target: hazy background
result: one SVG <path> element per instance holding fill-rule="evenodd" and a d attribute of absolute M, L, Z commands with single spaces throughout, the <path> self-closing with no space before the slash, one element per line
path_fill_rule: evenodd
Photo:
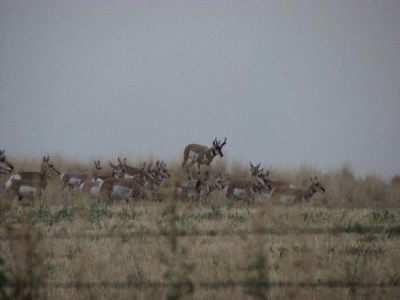
<path fill-rule="evenodd" d="M 61 154 L 66 158 L 85 160 L 95 157 L 116 158 L 119 154 L 135 158 L 150 155 L 162 159 L 180 159 L 185 145 L 191 143 L 210 145 L 215 137 L 228 139 L 225 149 L 227 161 L 260 162 L 271 167 L 296 168 L 304 164 L 323 170 L 336 169 L 348 161 L 357 175 L 377 175 L 389 178 L 400 171 L 400 1 L 231 1 L 64 1 L 0 0 L 0 149 L 5 148 L 8 155 L 40 158 L 46 154 Z"/>

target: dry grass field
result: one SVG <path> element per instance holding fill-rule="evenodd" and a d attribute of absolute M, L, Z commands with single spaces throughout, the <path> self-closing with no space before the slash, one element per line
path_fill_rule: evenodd
<path fill-rule="evenodd" d="M 6 201 L 1 193 L 0 222 L 0 298 L 7 299 L 268 299 L 398 299 L 400 292 L 400 186 L 375 177 L 356 179 L 347 165 L 326 174 L 306 167 L 295 170 L 270 169 L 270 178 L 293 183 L 300 187 L 306 188 L 310 176 L 317 176 L 326 188 L 325 194 L 316 194 L 306 205 L 290 206 L 273 205 L 260 202 L 227 201 L 223 191 L 218 191 L 205 200 L 193 203 L 175 200 L 170 194 L 174 182 L 184 180 L 178 161 L 166 161 L 172 176 L 164 182 L 160 192 L 160 200 L 105 203 L 87 196 L 83 197 L 75 190 L 60 190 L 59 177 L 52 180 L 40 201 L 22 200 Z M 248 166 L 244 163 L 236 162 L 230 165 L 224 160 L 215 160 L 210 170 L 223 173 L 230 177 L 237 175 L 248 176 Z M 61 172 L 91 170 L 93 162 L 86 164 L 64 160 L 60 155 L 51 159 Z M 40 160 L 12 160 L 17 170 L 38 170 Z M 1 186 L 6 181 L 7 176 L 1 176 Z"/>

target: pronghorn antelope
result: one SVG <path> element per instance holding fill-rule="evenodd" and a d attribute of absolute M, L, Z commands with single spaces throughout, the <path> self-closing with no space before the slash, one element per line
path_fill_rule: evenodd
<path fill-rule="evenodd" d="M 4 153 L 6 153 L 5 152 L 4 148 L 3 150 L 0 150 L 0 175 L 3 174 L 10 174 L 13 170 L 14 168 L 12 164 L 8 162 Z"/>
<path fill-rule="evenodd" d="M 163 170 L 158 162 L 157 169 L 151 171 L 152 162 L 146 167 L 146 163 L 144 163 L 142 168 L 138 168 L 126 165 L 126 158 L 124 158 L 123 164 L 118 157 L 119 165 L 123 170 L 125 180 L 126 179 L 132 179 L 136 181 L 141 187 L 155 191 L 159 189 L 162 179 L 157 173 L 156 177 L 156 172 Z"/>
<path fill-rule="evenodd" d="M 39 200 L 45 187 L 44 183 L 41 181 L 30 180 L 16 179 L 11 179 L 6 182 L 5 187 L 6 196 L 10 201 L 16 196 L 18 196 L 18 201 L 25 197 L 28 198 L 35 199 Z"/>
<path fill-rule="evenodd" d="M 154 178 L 159 177 L 161 181 L 162 180 L 171 176 L 166 167 L 166 166 L 165 162 L 161 161 L 162 162 L 158 161 L 157 160 L 156 165 L 155 169 L 151 172 L 153 172 L 153 176 Z"/>
<path fill-rule="evenodd" d="M 269 190 L 272 188 L 269 184 L 268 172 L 263 174 L 262 170 L 258 170 L 258 172 L 253 171 L 252 165 L 251 163 L 252 179 L 240 178 L 236 178 L 231 180 L 227 185 L 225 190 L 226 194 L 226 197 L 230 199 L 233 198 L 240 200 L 243 199 L 254 199 L 257 194 L 263 189 L 265 188 Z"/>
<path fill-rule="evenodd" d="M 92 174 L 92 180 L 102 180 L 115 177 L 116 178 L 121 178 L 123 175 L 124 171 L 121 165 L 115 165 L 111 163 L 111 160 L 109 163 L 112 169 L 113 170 L 103 170 L 101 166 L 100 165 L 100 160 L 98 160 L 94 162 L 95 165 Z"/>
<path fill-rule="evenodd" d="M 103 180 L 89 180 L 91 181 L 86 181 L 80 184 L 80 191 L 82 195 L 89 195 L 96 198 L 100 196 L 100 185 Z"/>
<path fill-rule="evenodd" d="M 65 188 L 67 186 L 70 188 L 81 186 L 84 182 L 88 180 L 89 174 L 85 172 L 67 172 L 62 174 L 60 179 L 62 184 L 62 188 Z M 94 180 L 102 180 L 106 178 L 114 177 L 118 178 L 122 176 L 122 172 L 123 172 L 122 168 L 118 165 L 113 165 L 110 161 L 110 165 L 112 168 L 112 170 L 102 170 L 100 164 L 100 160 L 94 162 L 95 164 L 93 171 L 93 176 L 92 176 Z"/>
<path fill-rule="evenodd" d="M 56 169 L 51 161 L 49 156 L 44 156 L 43 159 L 40 170 L 40 172 L 27 172 L 25 171 L 19 172 L 11 176 L 8 180 L 27 180 L 40 181 L 47 184 L 47 179 L 52 176 L 55 175 L 60 175 L 60 172 Z"/>
<path fill-rule="evenodd" d="M 60 179 L 62 187 L 63 188 L 67 187 L 68 186 L 70 188 L 78 187 L 79 186 L 88 179 L 88 173 L 84 172 L 65 172 L 60 175 Z"/>
<path fill-rule="evenodd" d="M 145 199 L 146 197 L 146 192 L 144 188 L 133 179 L 108 178 L 100 183 L 100 191 L 99 189 L 100 196 L 104 199 L 112 200 L 116 199 L 120 199 L 131 200 L 136 198 Z"/>
<path fill-rule="evenodd" d="M 272 179 L 268 178 L 269 186 L 270 184 L 271 188 L 296 188 L 296 186 L 292 184 L 284 182 L 271 180 Z M 269 170 L 268 169 L 266 173 L 264 173 L 263 169 L 260 170 L 259 168 L 261 163 L 255 166 L 250 162 L 250 168 L 251 174 L 252 176 L 256 176 L 257 174 L 262 175 L 264 174 L 264 175 L 268 176 L 269 172 Z"/>
<path fill-rule="evenodd" d="M 127 165 L 126 160 L 126 158 L 124 158 L 124 162 L 122 163 L 119 157 L 118 158 L 119 166 L 123 169 L 124 173 L 124 175 L 123 177 L 127 179 L 131 179 L 137 176 L 141 176 L 145 170 L 146 164 L 147 163 L 144 163 L 142 168 L 138 168 L 131 166 Z M 150 170 L 151 164 L 147 167 L 147 170 Z"/>
<path fill-rule="evenodd" d="M 160 187 L 162 179 L 158 176 L 154 177 L 154 176 L 150 174 L 153 172 L 149 172 L 143 169 L 141 173 L 140 174 L 133 177 L 127 179 L 131 179 L 135 181 L 141 186 L 146 189 L 149 189 L 154 191 L 158 191 Z"/>
<path fill-rule="evenodd" d="M 197 144 L 190 144 L 185 147 L 183 157 L 182 167 L 184 167 L 187 161 L 190 160 L 190 168 L 193 164 L 197 163 L 198 175 L 200 174 L 200 166 L 205 165 L 209 166 L 214 158 L 218 155 L 223 158 L 222 148 L 226 143 L 226 137 L 222 145 L 215 137 L 212 147 L 209 147 Z M 192 173 L 190 169 L 190 175 L 193 180 Z"/>
<path fill-rule="evenodd" d="M 325 188 L 318 180 L 316 175 L 314 178 L 310 177 L 311 183 L 308 189 L 306 190 L 290 188 L 281 188 L 277 187 L 272 190 L 270 196 L 268 197 L 268 201 L 274 204 L 278 203 L 288 205 L 308 202 L 315 193 L 320 192 L 325 193 Z"/>
<path fill-rule="evenodd" d="M 32 198 L 40 198 L 43 190 L 45 189 L 48 183 L 49 178 L 54 175 L 59 175 L 59 172 L 50 161 L 49 157 L 44 157 L 41 168 L 41 172 L 20 172 L 11 176 L 5 184 L 5 190 L 11 199 L 17 194 L 19 200 L 25 197 Z"/>
<path fill-rule="evenodd" d="M 207 188 L 204 180 L 199 179 L 195 181 L 195 185 L 193 186 L 183 186 L 178 183 L 180 182 L 175 182 L 174 197 L 177 199 L 185 200 L 194 202 L 200 200 L 200 197 L 202 193 L 203 189 Z"/>
<path fill-rule="evenodd" d="M 201 194 L 206 198 L 209 194 L 215 190 L 222 190 L 225 186 L 224 182 L 222 178 L 222 174 L 220 173 L 210 180 L 208 172 L 207 172 L 202 180 L 203 182 L 201 189 Z M 198 181 L 199 180 L 190 180 L 186 182 L 185 186 L 190 187 L 195 187 Z"/>
<path fill-rule="evenodd" d="M 124 171 L 120 165 L 113 165 L 110 161 L 110 165 L 112 168 L 112 170 L 103 170 L 100 165 L 100 160 L 98 160 L 93 163 L 95 164 L 92 175 L 92 179 L 90 181 L 86 180 L 80 184 L 80 190 L 81 194 L 87 194 L 94 197 L 100 197 L 100 185 L 103 180 L 110 178 L 122 178 L 124 175 Z"/>

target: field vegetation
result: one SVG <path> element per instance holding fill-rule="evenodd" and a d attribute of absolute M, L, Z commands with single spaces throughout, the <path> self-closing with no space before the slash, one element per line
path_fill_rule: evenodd
<path fill-rule="evenodd" d="M 166 161 L 172 176 L 164 181 L 158 197 L 128 203 L 124 201 L 108 203 L 82 195 L 76 190 L 61 190 L 59 178 L 53 178 L 40 201 L 22 200 L 6 201 L 1 193 L 0 222 L 0 299 L 322 299 L 398 299 L 400 292 L 400 186 L 396 181 L 387 182 L 377 177 L 356 178 L 347 164 L 330 172 L 323 172 L 307 167 L 291 170 L 263 167 L 270 170 L 270 177 L 306 188 L 311 176 L 317 176 L 326 189 L 325 194 L 317 193 L 308 204 L 294 206 L 272 205 L 261 201 L 227 201 L 223 191 L 217 191 L 204 200 L 193 203 L 177 200 L 170 196 L 175 183 L 186 179 L 178 161 Z M 236 162 L 229 164 L 225 159 L 216 159 L 209 172 L 223 174 L 227 179 L 236 176 L 249 176 L 248 163 Z M 92 171 L 93 161 L 86 163 L 65 160 L 60 156 L 53 156 L 52 160 L 59 171 Z M 39 170 L 40 160 L 13 160 L 10 156 L 16 170 Z M 0 179 L 1 186 L 8 178 L 3 175 Z M 134 165 L 141 165 L 143 161 L 136 161 Z M 101 163 L 108 165 L 108 158 Z"/>

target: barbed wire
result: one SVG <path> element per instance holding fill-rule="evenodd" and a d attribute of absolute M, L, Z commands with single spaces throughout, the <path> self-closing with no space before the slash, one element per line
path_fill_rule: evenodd
<path fill-rule="evenodd" d="M 296 282 L 286 281 L 262 281 L 250 280 L 236 281 L 232 280 L 220 281 L 199 281 L 199 282 L 188 280 L 183 281 L 168 282 L 142 281 L 112 281 L 82 282 L 78 281 L 72 282 L 53 282 L 40 284 L 36 284 L 34 288 L 69 289 L 86 289 L 105 288 L 124 289 L 128 288 L 147 289 L 153 289 L 157 288 L 164 289 L 173 287 L 176 288 L 182 288 L 186 286 L 191 286 L 198 289 L 226 289 L 238 287 L 254 287 L 277 288 L 296 288 L 311 289 L 320 287 L 325 288 L 400 288 L 400 281 L 384 282 L 365 282 L 355 281 L 321 280 L 313 282 L 303 281 Z M 6 283 L 2 283 L 2 287 L 22 288 L 21 289 L 32 287 L 32 284 L 25 282 L 10 282 Z"/>
<path fill-rule="evenodd" d="M 156 237 L 164 236 L 168 237 L 172 236 L 179 237 L 201 236 L 216 237 L 255 235 L 288 235 L 292 234 L 297 235 L 310 235 L 333 234 L 365 234 L 369 233 L 376 234 L 385 234 L 389 237 L 398 236 L 400 235 L 400 225 L 387 227 L 381 226 L 368 226 L 350 225 L 345 227 L 325 228 L 290 228 L 280 229 L 272 228 L 240 229 L 232 230 L 228 229 L 218 230 L 162 230 L 148 230 L 123 232 L 99 233 L 55 234 L 48 236 L 40 234 L 35 234 L 35 239 L 56 239 L 60 240 L 65 239 L 91 239 L 95 240 L 99 239 L 116 238 L 120 238 L 125 239 L 129 238 Z M 4 241 L 30 239 L 33 236 L 29 234 L 11 234 L 0 234 L 0 240 Z"/>

